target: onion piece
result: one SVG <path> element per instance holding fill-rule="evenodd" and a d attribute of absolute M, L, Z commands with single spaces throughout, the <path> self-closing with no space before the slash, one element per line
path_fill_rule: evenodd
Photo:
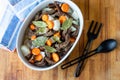
<path fill-rule="evenodd" d="M 53 30 L 57 31 L 60 30 L 60 22 L 61 21 L 57 20 L 52 21 L 54 22 L 54 25 Z"/>
<path fill-rule="evenodd" d="M 30 50 L 26 45 L 22 45 L 21 48 L 21 50 L 24 56 L 28 56 L 26 55 L 30 54 Z"/>

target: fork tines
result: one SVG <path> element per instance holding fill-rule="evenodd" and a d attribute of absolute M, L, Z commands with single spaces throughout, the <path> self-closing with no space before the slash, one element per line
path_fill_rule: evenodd
<path fill-rule="evenodd" d="M 92 20 L 92 22 L 91 23 L 87 34 L 92 34 L 96 35 L 96 38 L 98 36 L 102 26 L 104 25 L 101 23 L 96 22 Z"/>

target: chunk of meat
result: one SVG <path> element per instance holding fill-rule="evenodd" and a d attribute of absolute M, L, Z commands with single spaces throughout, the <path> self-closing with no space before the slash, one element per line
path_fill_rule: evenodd
<path fill-rule="evenodd" d="M 44 34 L 44 36 L 48 36 L 48 37 L 53 35 L 55 32 L 50 30 L 49 32 L 48 30 L 48 32 Z"/>
<path fill-rule="evenodd" d="M 76 28 L 76 32 L 75 30 L 72 34 L 71 32 L 71 37 L 75 37 L 76 38 L 79 32 L 79 26 L 75 24 L 71 24 Z"/>
<path fill-rule="evenodd" d="M 65 37 L 65 42 L 59 43 L 61 44 L 56 44 L 55 46 L 58 51 L 60 51 L 61 48 L 65 48 L 69 43 L 70 42 L 70 38 L 69 34 L 66 34 Z"/>
<path fill-rule="evenodd" d="M 42 61 L 38 61 L 33 64 L 40 67 L 45 67 L 46 66 L 46 62 L 45 59 L 40 60 Z"/>
<path fill-rule="evenodd" d="M 57 11 L 53 9 L 51 10 L 42 12 L 44 13 L 42 14 L 47 14 L 51 15 L 55 13 Z"/>
<path fill-rule="evenodd" d="M 55 64 L 55 62 L 49 58 L 47 57 L 45 57 L 45 59 L 49 65 L 51 65 Z"/>

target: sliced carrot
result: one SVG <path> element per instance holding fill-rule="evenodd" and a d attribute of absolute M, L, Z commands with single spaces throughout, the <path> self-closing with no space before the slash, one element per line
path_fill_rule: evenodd
<path fill-rule="evenodd" d="M 59 20 L 61 24 L 67 20 L 66 16 L 61 16 L 60 15 Z"/>
<path fill-rule="evenodd" d="M 30 28 L 31 30 L 35 30 L 35 26 L 32 24 L 31 23 Z"/>
<path fill-rule="evenodd" d="M 53 35 L 56 37 L 61 37 L 60 32 L 58 32 Z"/>
<path fill-rule="evenodd" d="M 35 57 L 36 62 L 37 61 L 41 61 L 43 57 L 42 56 L 41 54 L 37 55 Z"/>
<path fill-rule="evenodd" d="M 45 14 L 43 15 L 42 16 L 42 20 L 46 22 L 49 18 L 49 16 Z"/>
<path fill-rule="evenodd" d="M 60 59 L 58 54 L 56 53 L 52 53 L 52 57 L 55 62 L 58 62 Z"/>
<path fill-rule="evenodd" d="M 75 38 L 70 38 L 70 42 L 75 42 Z"/>
<path fill-rule="evenodd" d="M 48 29 L 53 29 L 54 23 L 53 21 L 49 20 L 46 22 L 48 25 Z"/>
<path fill-rule="evenodd" d="M 31 40 L 35 40 L 36 39 L 36 35 L 32 35 L 31 38 Z"/>
<path fill-rule="evenodd" d="M 48 46 L 51 46 L 52 44 L 52 40 L 50 39 L 48 39 L 47 42 L 46 42 Z"/>
<path fill-rule="evenodd" d="M 68 12 L 70 8 L 68 4 L 67 3 L 63 3 L 61 7 L 61 10 L 64 12 Z"/>
<path fill-rule="evenodd" d="M 32 54 L 37 55 L 41 54 L 40 53 L 40 49 L 38 48 L 33 48 L 32 50 Z"/>

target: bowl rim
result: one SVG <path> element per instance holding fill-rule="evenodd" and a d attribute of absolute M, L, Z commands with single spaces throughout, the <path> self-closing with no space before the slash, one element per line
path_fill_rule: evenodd
<path fill-rule="evenodd" d="M 55 1 L 52 0 L 53 1 L 49 0 L 45 0 L 40 3 L 31 11 L 22 24 L 18 33 L 16 47 L 18 56 L 23 63 L 25 65 L 29 68 L 33 70 L 42 71 L 46 70 L 50 70 L 50 69 L 54 68 L 63 62 L 71 53 L 77 44 L 77 43 L 79 40 L 82 33 L 83 27 L 83 22 L 84 24 L 83 20 L 84 21 L 82 13 L 80 9 L 75 3 L 70 0 L 53 0 Z M 80 25 L 78 26 L 80 26 L 78 35 L 74 43 L 71 48 L 61 60 L 55 64 L 51 66 L 47 67 L 38 67 L 31 64 L 27 61 L 26 62 L 25 58 L 22 58 L 23 55 L 20 51 L 20 46 L 19 42 L 20 38 L 19 37 L 21 34 L 23 27 L 24 25 L 25 27 L 26 22 L 29 18 L 34 12 L 36 10 L 41 6 L 47 2 L 49 3 L 54 2 L 54 1 L 63 2 L 67 3 L 71 5 L 74 5 L 79 15 L 78 18 L 79 16 L 79 21 Z"/>

